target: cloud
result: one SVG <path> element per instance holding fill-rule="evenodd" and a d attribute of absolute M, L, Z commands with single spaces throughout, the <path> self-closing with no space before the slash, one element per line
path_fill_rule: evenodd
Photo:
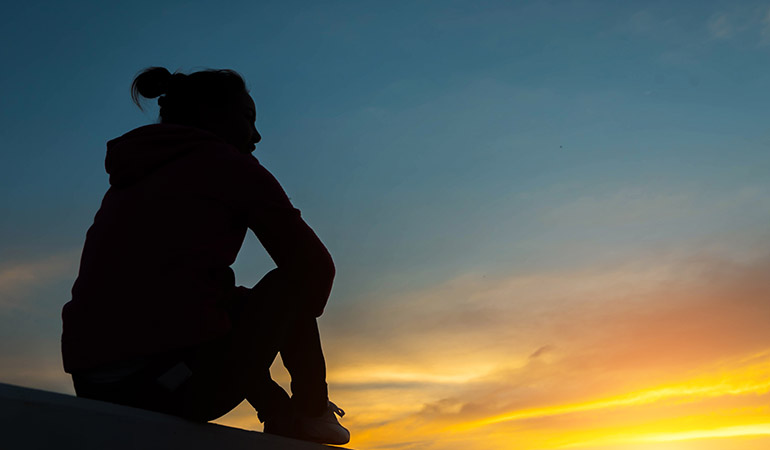
<path fill-rule="evenodd" d="M 770 8 L 768 8 L 761 20 L 760 39 L 760 45 L 770 45 Z"/>
<path fill-rule="evenodd" d="M 24 291 L 33 286 L 43 284 L 64 277 L 70 277 L 74 280 L 77 269 L 78 260 L 80 252 L 71 251 L 58 254 L 46 256 L 36 260 L 20 262 L 6 262 L 0 265 L 0 310 L 19 307 Z"/>
<path fill-rule="evenodd" d="M 709 18 L 706 27 L 711 39 L 724 41 L 736 39 L 740 37 L 744 37 L 754 44 L 758 43 L 761 46 L 770 44 L 770 8 L 764 5 L 754 6 L 749 6 L 740 4 L 732 5 L 730 11 L 720 11 L 715 13 Z"/>
<path fill-rule="evenodd" d="M 63 371 L 61 363 L 61 358 L 57 355 L 35 353 L 31 355 L 19 356 L 12 356 L 4 355 L 0 356 L 0 382 L 39 389 L 43 389 L 70 394 L 74 394 L 74 390 L 70 376 Z M 54 346 L 54 351 L 59 349 Z"/>
<path fill-rule="evenodd" d="M 627 187 L 617 191 L 581 196 L 544 211 L 544 219 L 554 223 L 574 225 L 598 225 L 613 228 L 647 222 L 656 222 L 692 214 L 693 202 L 693 197 L 684 193 L 656 192 L 652 191 L 648 188 L 639 188 Z"/>
<path fill-rule="evenodd" d="M 734 32 L 735 32 L 733 23 L 728 15 L 720 12 L 715 14 L 709 19 L 707 27 L 712 37 L 719 39 L 727 39 L 733 36 Z"/>
<path fill-rule="evenodd" d="M 696 189 L 680 189 L 646 186 L 620 185 L 589 192 L 576 189 L 574 193 L 533 193 L 531 202 L 540 206 L 531 212 L 527 219 L 538 226 L 532 228 L 529 238 L 518 243 L 518 249 L 531 249 L 530 254 L 547 255 L 547 260 L 560 265 L 575 264 L 586 265 L 610 259 L 623 260 L 653 253 L 690 252 L 694 249 L 722 254 L 734 259 L 750 259 L 759 257 L 768 234 L 765 225 L 770 219 L 770 198 L 765 187 L 745 186 L 720 191 L 700 186 Z"/>
<path fill-rule="evenodd" d="M 668 39 L 682 34 L 682 27 L 678 24 L 676 20 L 670 17 L 666 18 L 660 16 L 648 10 L 642 10 L 634 12 L 626 21 L 619 24 L 618 30 L 640 35 L 659 38 L 667 37 Z"/>
<path fill-rule="evenodd" d="M 670 8 L 658 9 L 653 7 L 635 12 L 616 26 L 615 32 L 661 44 L 660 62 L 668 66 L 683 68 L 699 68 L 714 50 L 714 45 L 761 46 L 770 44 L 770 22 L 768 22 L 768 7 L 758 2 L 734 2 L 723 9 L 714 11 L 706 17 L 702 23 L 693 22 L 674 15 Z"/>
<path fill-rule="evenodd" d="M 544 346 L 539 348 L 528 357 L 531 359 L 535 359 L 540 358 L 553 351 L 553 347 L 551 346 Z"/>
<path fill-rule="evenodd" d="M 559 202 L 551 202 L 550 207 L 542 209 L 543 220 L 550 223 L 574 226 L 601 226 L 614 229 L 619 227 L 637 224 L 654 225 L 689 220 L 691 226 L 698 225 L 701 229 L 706 227 L 701 223 L 707 216 L 709 222 L 722 227 L 725 217 L 741 216 L 753 220 L 761 213 L 766 218 L 766 207 L 770 207 L 770 203 L 767 188 L 763 186 L 748 185 L 722 191 L 660 189 L 659 187 L 626 185 L 617 188 L 566 196 Z"/>
<path fill-rule="evenodd" d="M 414 360 L 439 361 L 460 348 L 474 351 L 466 356 L 470 361 L 491 355 L 507 354 L 515 364 L 524 364 L 531 354 L 544 345 L 552 345 L 564 352 L 563 347 L 547 337 L 562 337 L 581 332 L 588 320 L 602 322 L 610 315 L 627 316 L 632 324 L 653 320 L 664 321 L 677 314 L 706 315 L 724 306 L 725 299 L 703 289 L 734 271 L 742 274 L 749 269 L 740 263 L 725 261 L 710 255 L 680 256 L 663 253 L 648 255 L 644 261 L 583 269 L 537 273 L 524 273 L 508 277 L 498 277 L 471 273 L 451 279 L 440 285 L 411 292 L 397 293 L 388 298 L 369 297 L 321 322 L 331 347 L 341 346 L 343 353 L 362 348 L 373 353 L 382 365 Z M 701 279 L 704 273 L 716 273 L 713 279 Z M 600 329 L 612 328 L 612 323 L 604 323 Z"/>

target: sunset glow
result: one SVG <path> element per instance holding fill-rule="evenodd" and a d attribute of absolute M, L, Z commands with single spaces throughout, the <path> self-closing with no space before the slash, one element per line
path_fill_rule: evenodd
<path fill-rule="evenodd" d="M 392 361 L 386 355 L 344 354 L 337 363 L 343 370 L 331 373 L 331 390 L 357 413 L 346 422 L 357 430 L 352 446 L 360 448 L 387 448 L 396 438 L 408 448 L 448 449 L 475 448 L 549 449 L 568 448 L 628 450 L 690 450 L 731 448 L 760 450 L 770 442 L 770 347 L 764 346 L 768 334 L 764 322 L 770 285 L 764 278 L 765 261 L 750 265 L 728 265 L 707 260 L 697 263 L 618 267 L 604 272 L 592 271 L 491 280 L 481 284 L 466 277 L 429 291 L 419 291 L 391 299 L 389 306 L 439 297 L 447 307 L 471 300 L 476 307 L 496 305 L 496 315 L 504 319 L 480 335 L 467 334 L 464 342 L 447 337 L 443 344 L 436 343 L 427 354 L 416 348 L 408 363 Z M 529 335 L 548 345 L 521 353 L 514 340 L 509 347 L 494 347 L 494 339 L 512 328 L 526 327 L 536 316 L 549 318 Z M 657 313 L 639 318 L 633 297 L 617 303 L 615 295 L 601 286 L 622 286 L 649 305 L 657 305 Z M 496 298 L 539 298 L 536 312 L 524 313 L 513 306 L 517 316 L 511 320 Z M 419 337 L 421 329 L 397 318 L 389 326 L 403 333 L 390 344 L 411 341 L 404 331 Z M 564 324 L 567 317 L 578 318 L 591 334 L 550 324 Z M 456 365 L 454 360 L 434 356 L 447 353 L 468 356 L 472 366 Z M 565 310 L 548 298 L 561 299 L 560 292 L 570 292 L 570 307 Z M 237 411 L 221 422 L 244 426 Z M 710 314 L 708 320 L 686 323 L 697 311 Z M 601 354 L 595 351 L 596 336 L 604 342 Z M 756 349 L 752 353 L 735 354 L 735 348 Z M 709 313 L 730 304 L 721 316 Z M 452 314 L 440 320 L 447 325 L 453 323 Z M 707 281 L 693 274 L 711 272 Z M 654 328 L 655 339 L 643 337 Z M 741 298 L 725 296 L 732 291 Z M 244 404 L 243 414 L 251 414 Z"/>
<path fill-rule="evenodd" d="M 622 395 L 611 398 L 589 401 L 577 404 L 563 405 L 518 411 L 487 418 L 452 427 L 456 431 L 464 431 L 502 422 L 584 412 L 601 409 L 615 409 L 625 407 L 631 407 L 655 403 L 660 404 L 668 402 L 696 402 L 707 398 L 751 394 L 757 395 L 766 394 L 770 389 L 770 356 L 767 361 L 760 365 L 746 368 L 737 372 L 719 374 L 693 380 L 682 384 L 661 387 Z"/>
<path fill-rule="evenodd" d="M 625 2 L 606 0 L 203 1 L 165 2 L 138 0 L 48 2 L 29 0 L 9 5 L 0 17 L 4 68 L 0 90 L 0 382 L 74 394 L 72 379 L 63 372 L 61 356 L 62 306 L 70 299 L 86 234 L 109 184 L 105 166 L 105 142 L 160 118 L 155 98 L 136 109 L 128 90 L 137 71 L 155 65 L 186 73 L 206 68 L 230 68 L 243 75 L 257 108 L 256 126 L 262 137 L 253 154 L 275 177 L 333 257 L 337 275 L 325 312 L 319 319 L 331 400 L 347 412 L 340 422 L 351 430 L 350 448 L 366 450 L 770 450 L 770 75 L 770 4 L 764 0 L 700 0 Z M 237 284 L 251 288 L 276 265 L 250 231 L 233 266 Z M 262 431 L 255 410 L 245 401 L 215 423 Z M 288 390 L 290 380 L 278 357 L 272 367 L 273 377 Z"/>

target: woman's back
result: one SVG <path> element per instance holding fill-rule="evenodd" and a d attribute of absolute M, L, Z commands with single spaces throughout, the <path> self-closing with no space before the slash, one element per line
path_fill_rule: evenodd
<path fill-rule="evenodd" d="M 80 273 L 72 289 L 73 299 L 64 308 L 64 332 L 62 340 L 65 370 L 69 372 L 194 344 L 224 334 L 230 328 L 227 316 L 218 303 L 234 286 L 234 278 L 230 270 L 244 239 L 249 221 L 277 213 L 298 214 L 274 178 L 250 155 L 244 154 L 206 130 L 172 124 L 157 124 L 142 127 L 108 143 L 106 165 L 111 185 L 88 233 L 81 260 Z"/>

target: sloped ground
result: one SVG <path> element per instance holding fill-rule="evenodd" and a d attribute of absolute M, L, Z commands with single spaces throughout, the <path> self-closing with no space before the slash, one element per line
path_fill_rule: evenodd
<path fill-rule="evenodd" d="M 0 383 L 0 448 L 11 450 L 21 449 L 72 450 L 240 450 L 322 450 L 331 448 L 322 445 L 214 424 L 200 424 L 169 415 L 51 392 Z"/>

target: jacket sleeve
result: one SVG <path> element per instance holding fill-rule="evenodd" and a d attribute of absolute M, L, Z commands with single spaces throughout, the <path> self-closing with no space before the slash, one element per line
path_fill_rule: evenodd
<path fill-rule="evenodd" d="M 255 234 L 279 269 L 288 280 L 294 295 L 302 299 L 307 310 L 316 317 L 322 314 L 331 291 L 335 272 L 335 268 L 331 255 L 315 233 L 302 218 L 299 210 L 295 208 L 275 177 L 251 155 L 248 164 L 248 180 L 246 186 L 247 225 Z"/>

